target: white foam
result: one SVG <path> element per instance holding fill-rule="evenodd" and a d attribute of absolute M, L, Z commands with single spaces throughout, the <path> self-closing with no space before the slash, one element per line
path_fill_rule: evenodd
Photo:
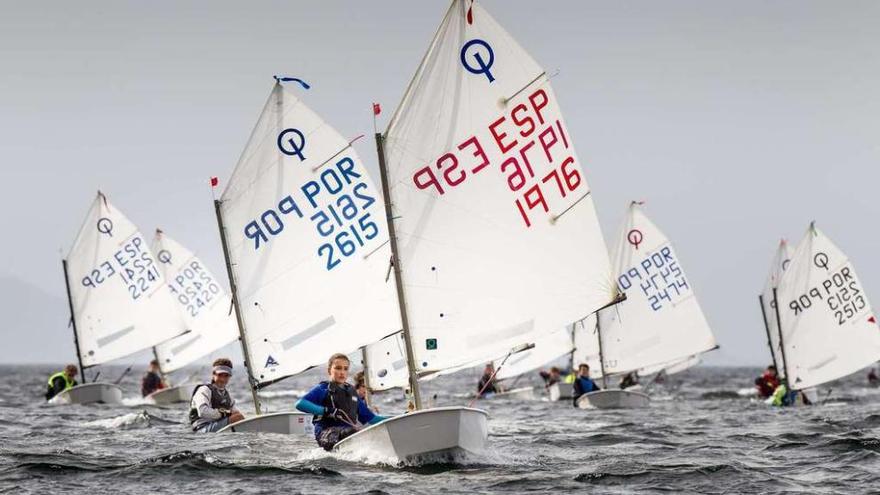
<path fill-rule="evenodd" d="M 122 400 L 123 405 L 127 407 L 135 407 L 145 405 L 154 405 L 153 401 L 144 397 L 130 397 L 124 398 Z"/>
<path fill-rule="evenodd" d="M 742 397 L 750 397 L 757 396 L 757 389 L 754 387 L 751 387 L 747 388 L 741 388 L 737 390 L 737 395 L 741 396 Z"/>
<path fill-rule="evenodd" d="M 120 416 L 96 420 L 83 423 L 83 426 L 104 428 L 111 429 L 118 429 L 127 428 L 133 426 L 147 426 L 150 422 L 150 415 L 145 411 L 134 413 L 130 413 Z"/>

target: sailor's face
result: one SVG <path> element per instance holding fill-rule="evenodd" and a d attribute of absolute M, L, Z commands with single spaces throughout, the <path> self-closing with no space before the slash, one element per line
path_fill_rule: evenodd
<path fill-rule="evenodd" d="M 349 370 L 350 365 L 348 361 L 343 359 L 337 359 L 332 362 L 329 372 L 330 378 L 333 382 L 342 383 L 346 382 Z"/>
<path fill-rule="evenodd" d="M 584 377 L 589 377 L 590 375 L 590 371 L 588 367 L 581 367 L 579 371 L 580 375 Z"/>
<path fill-rule="evenodd" d="M 213 380 L 216 385 L 221 388 L 225 388 L 228 383 L 230 379 L 231 375 L 224 373 L 215 373 L 213 376 Z"/>

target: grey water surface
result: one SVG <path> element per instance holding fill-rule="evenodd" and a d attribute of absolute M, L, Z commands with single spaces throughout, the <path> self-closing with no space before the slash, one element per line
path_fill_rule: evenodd
<path fill-rule="evenodd" d="M 354 493 L 804 493 L 877 493 L 880 479 L 880 390 L 868 388 L 862 372 L 819 392 L 826 402 L 819 407 L 779 410 L 744 396 L 758 369 L 698 367 L 671 377 L 665 385 L 652 387 L 653 403 L 649 409 L 622 411 L 580 411 L 563 402 L 492 399 L 477 404 L 490 413 L 488 452 L 457 464 L 399 467 L 359 462 L 324 452 L 308 437 L 244 434 L 196 435 L 185 427 L 186 405 L 159 407 L 144 404 L 138 397 L 139 372 L 124 378 L 125 405 L 49 406 L 42 400 L 46 379 L 55 368 L 48 366 L 0 366 L 0 493 L 221 493 L 225 494 Z M 426 383 L 423 390 L 438 405 L 464 405 L 477 378 L 472 370 Z M 272 412 L 292 408 L 296 398 L 322 377 L 317 371 L 272 385 L 263 401 Z M 403 403 L 398 392 L 378 396 L 378 408 L 386 414 L 402 411 Z M 234 378 L 233 394 L 245 412 L 253 408 L 241 374 Z M 122 371 L 122 367 L 103 367 L 102 379 L 114 380 Z"/>

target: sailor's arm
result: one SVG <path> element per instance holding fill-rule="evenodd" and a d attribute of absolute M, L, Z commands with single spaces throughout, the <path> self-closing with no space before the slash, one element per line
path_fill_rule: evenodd
<path fill-rule="evenodd" d="M 365 401 L 359 398 L 358 401 L 358 419 L 361 424 L 376 424 L 389 418 L 376 414 L 367 406 Z"/>

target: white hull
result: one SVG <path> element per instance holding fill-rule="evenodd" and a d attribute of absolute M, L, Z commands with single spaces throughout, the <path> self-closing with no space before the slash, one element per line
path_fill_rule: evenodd
<path fill-rule="evenodd" d="M 488 433 L 487 419 L 489 414 L 482 410 L 463 407 L 438 407 L 414 412 L 394 417 L 366 428 L 338 443 L 334 450 L 341 453 L 380 459 L 391 464 L 422 464 L 434 462 L 450 462 L 464 454 L 479 454 L 484 451 Z"/>
<path fill-rule="evenodd" d="M 547 388 L 550 401 L 571 400 L 573 397 L 573 385 L 565 383 L 558 382 L 548 387 Z"/>
<path fill-rule="evenodd" d="M 534 387 L 522 387 L 520 388 L 514 389 L 488 395 L 480 399 L 482 400 L 489 399 L 506 399 L 529 400 L 535 400 L 536 398 Z"/>
<path fill-rule="evenodd" d="M 122 404 L 122 389 L 115 384 L 103 383 L 98 382 L 79 385 L 61 392 L 52 398 L 48 403 L 55 404 L 91 404 L 95 403 L 118 404 Z"/>
<path fill-rule="evenodd" d="M 236 423 L 229 425 L 218 431 L 220 433 L 225 432 L 272 433 L 290 435 L 314 435 L 314 431 L 312 423 L 312 416 L 308 414 L 299 412 L 279 412 L 250 417 Z"/>
<path fill-rule="evenodd" d="M 582 409 L 627 409 L 648 407 L 650 404 L 650 396 L 641 392 L 632 391 L 628 390 L 601 390 L 588 393 L 581 396 L 577 401 L 577 406 Z"/>
<path fill-rule="evenodd" d="M 145 397 L 146 400 L 157 405 L 163 405 L 184 402 L 190 402 L 195 384 L 184 384 L 156 391 Z"/>

